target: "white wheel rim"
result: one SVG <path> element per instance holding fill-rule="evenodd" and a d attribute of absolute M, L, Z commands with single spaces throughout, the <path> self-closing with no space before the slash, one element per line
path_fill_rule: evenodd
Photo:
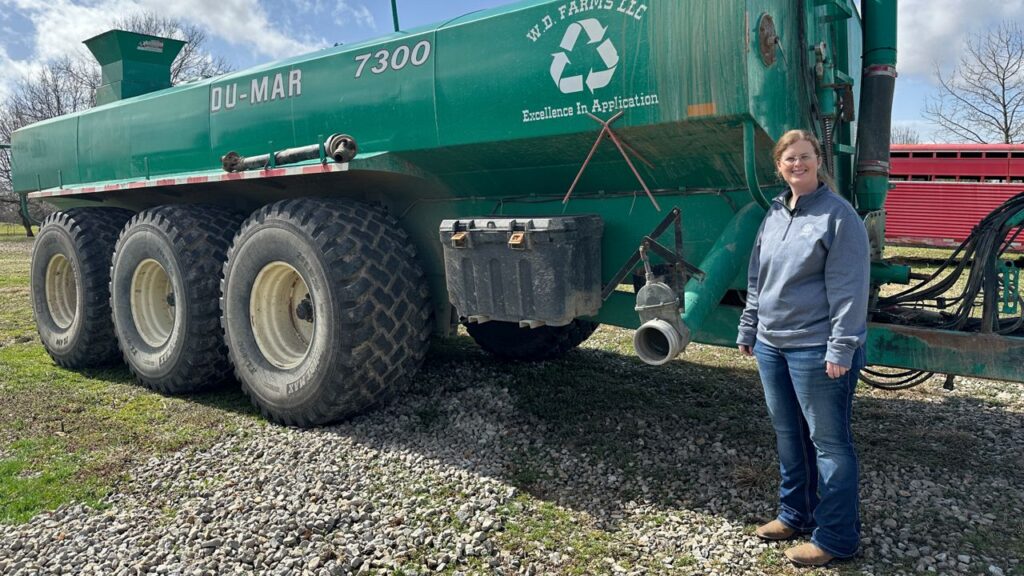
<path fill-rule="evenodd" d="M 74 321 L 77 311 L 77 284 L 70 261 L 63 254 L 55 254 L 48 263 L 45 274 L 45 293 L 47 306 L 51 317 L 56 325 L 62 329 L 67 329 Z"/>
<path fill-rule="evenodd" d="M 173 297 L 173 287 L 165 269 L 154 259 L 146 259 L 136 267 L 131 281 L 130 298 L 131 315 L 137 331 L 144 342 L 154 348 L 159 347 L 166 343 L 174 327 L 175 309 Z"/>
<path fill-rule="evenodd" d="M 312 312 L 312 301 L 307 284 L 293 267 L 284 262 L 276 261 L 265 266 L 256 277 L 250 297 L 250 320 L 256 343 L 260 351 L 269 362 L 280 369 L 290 369 L 300 364 L 307 357 L 315 326 L 315 318 Z"/>

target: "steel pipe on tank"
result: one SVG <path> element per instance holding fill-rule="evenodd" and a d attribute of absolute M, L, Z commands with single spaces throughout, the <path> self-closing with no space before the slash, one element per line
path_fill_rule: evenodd
<path fill-rule="evenodd" d="M 351 161 L 357 153 L 358 148 L 354 139 L 350 136 L 342 134 L 333 134 L 324 143 L 287 149 L 268 154 L 246 157 L 232 151 L 222 157 L 222 168 L 228 172 L 236 172 L 255 169 L 262 169 L 314 159 L 321 158 L 321 153 L 339 163 Z"/>
<path fill-rule="evenodd" d="M 896 78 L 897 4 L 895 0 L 865 0 L 862 4 L 863 17 L 864 63 L 861 86 L 860 119 L 858 128 L 855 197 L 858 211 L 868 212 L 882 209 L 888 191 L 890 160 L 889 154 L 892 104 Z"/>
<path fill-rule="evenodd" d="M 691 339 L 691 334 L 681 319 L 679 313 L 679 298 L 675 291 L 667 285 L 656 280 L 645 260 L 647 271 L 647 282 L 638 292 L 635 309 L 638 313 L 642 324 L 633 335 L 634 347 L 639 357 L 646 363 L 652 365 L 661 365 L 673 359 L 687 346 Z"/>
<path fill-rule="evenodd" d="M 748 188 L 751 197 L 757 204 L 766 209 L 770 206 L 770 201 L 765 196 L 758 182 L 756 170 L 757 160 L 756 156 L 755 135 L 755 129 L 753 120 L 749 120 L 744 121 L 743 129 L 744 170 Z"/>
<path fill-rule="evenodd" d="M 675 358 L 688 344 L 690 340 L 689 334 L 683 335 L 667 321 L 660 318 L 648 321 L 635 331 L 633 339 L 635 350 L 639 358 L 647 364 L 656 366 L 665 364 Z"/>
<path fill-rule="evenodd" d="M 702 282 L 692 278 L 685 286 L 685 311 L 682 316 L 683 322 L 693 335 L 700 331 L 709 314 L 721 301 L 735 278 L 747 270 L 750 254 L 759 228 L 766 211 L 758 203 L 748 203 L 729 222 L 699 267 L 706 275 Z"/>

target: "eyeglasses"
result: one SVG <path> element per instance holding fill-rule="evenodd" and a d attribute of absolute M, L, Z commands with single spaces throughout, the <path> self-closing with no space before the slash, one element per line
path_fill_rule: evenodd
<path fill-rule="evenodd" d="M 781 160 L 782 163 L 788 166 L 794 166 L 798 161 L 803 164 L 807 164 L 813 159 L 817 158 L 817 154 L 804 154 L 797 157 L 786 157 Z"/>

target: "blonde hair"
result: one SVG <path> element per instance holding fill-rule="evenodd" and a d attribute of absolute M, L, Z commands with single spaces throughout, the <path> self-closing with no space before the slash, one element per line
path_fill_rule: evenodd
<path fill-rule="evenodd" d="M 776 169 L 781 160 L 782 155 L 786 149 L 800 141 L 808 141 L 812 146 L 816 155 L 820 160 L 824 160 L 820 143 L 815 135 L 811 132 L 806 130 L 794 129 L 786 132 L 779 139 L 773 149 L 773 159 Z M 825 161 L 820 161 L 818 166 L 817 177 L 834 191 L 836 191 L 836 187 L 832 178 L 826 171 Z"/>

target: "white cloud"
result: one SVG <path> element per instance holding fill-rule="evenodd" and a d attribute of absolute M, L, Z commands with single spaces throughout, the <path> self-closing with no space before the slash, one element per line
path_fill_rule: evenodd
<path fill-rule="evenodd" d="M 0 45 L 0 69 L 4 70 L 5 74 L 0 79 L 0 102 L 4 101 L 10 94 L 14 87 L 17 80 L 32 72 L 36 67 L 34 63 L 30 62 L 12 59 L 3 45 Z"/>
<path fill-rule="evenodd" d="M 14 0 L 11 4 L 33 23 L 35 35 L 32 59 L 38 62 L 45 61 L 79 52 L 87 54 L 81 42 L 106 30 L 112 17 L 133 11 L 132 3 L 127 0 L 107 0 L 98 5 L 80 6 L 66 0 Z"/>
<path fill-rule="evenodd" d="M 81 50 L 81 41 L 108 30 L 112 19 L 144 11 L 184 20 L 202 27 L 211 36 L 259 54 L 275 58 L 281 58 L 311 51 L 324 46 L 323 42 L 296 39 L 283 32 L 270 20 L 260 4 L 245 0 L 222 0 L 213 7 L 205 0 L 178 0 L 174 2 L 163 0 L 102 0 L 86 4 L 80 4 L 70 0 L 0 0 L 0 5 L 10 4 L 32 22 L 36 32 L 33 59 L 47 60 Z"/>
<path fill-rule="evenodd" d="M 322 0 L 292 0 L 297 12 L 301 13 L 320 14 L 324 11 L 324 5 Z"/>
<path fill-rule="evenodd" d="M 189 21 L 206 29 L 208 33 L 224 40 L 229 43 L 247 48 L 254 53 L 269 56 L 273 58 L 282 58 L 308 52 L 325 46 L 325 42 L 294 38 L 284 33 L 269 18 L 260 5 L 249 0 L 220 0 L 213 9 L 207 0 L 180 0 L 168 3 L 164 0 L 139 0 L 140 8 Z"/>
<path fill-rule="evenodd" d="M 931 77 L 936 64 L 944 68 L 954 65 L 965 43 L 968 34 L 982 32 L 990 26 L 1004 20 L 1024 22 L 1024 0 L 901 0 L 898 6 L 899 29 L 898 34 L 898 68 L 901 74 L 916 75 Z"/>
<path fill-rule="evenodd" d="M 218 39 L 255 55 L 277 59 L 308 52 L 326 46 L 325 40 L 306 37 L 296 38 L 283 31 L 284 26 L 270 18 L 260 3 L 249 0 L 222 0 L 214 7 L 205 0 L 96 0 L 88 3 L 72 0 L 0 0 L 0 13 L 16 12 L 32 23 L 31 29 L 17 31 L 24 45 L 30 48 L 31 55 L 25 59 L 13 60 L 4 44 L 9 45 L 11 36 L 0 40 L 0 66 L 4 73 L 0 78 L 0 97 L 10 92 L 12 85 L 23 72 L 32 70 L 55 58 L 77 54 L 89 55 L 82 41 L 108 30 L 113 19 L 145 11 L 179 19 L 199 26 L 206 31 L 211 40 Z M 322 0 L 297 0 L 313 11 L 323 11 Z"/>
<path fill-rule="evenodd" d="M 11 78 L 17 75 L 13 74 L 5 74 L 3 80 L 0 80 L 0 102 L 5 101 L 11 92 L 9 91 L 14 87 L 10 84 Z M 14 63 L 8 56 L 6 49 L 0 44 L 0 69 L 10 70 Z"/>
<path fill-rule="evenodd" d="M 375 20 L 373 15 L 369 9 L 364 5 L 360 4 L 353 4 L 349 2 L 341 1 L 334 9 L 333 14 L 335 23 L 341 27 L 353 21 L 357 26 L 371 29 L 375 29 Z"/>

